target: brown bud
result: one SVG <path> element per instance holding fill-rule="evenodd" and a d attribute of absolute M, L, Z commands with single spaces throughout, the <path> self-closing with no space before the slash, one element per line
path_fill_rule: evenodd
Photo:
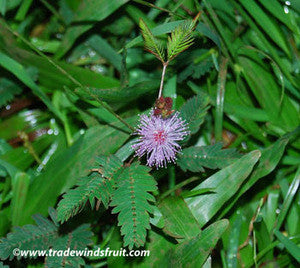
<path fill-rule="evenodd" d="M 159 109 L 155 108 L 154 111 L 154 115 L 156 116 L 160 115 L 162 111 L 160 110 L 162 109 Z"/>
<path fill-rule="evenodd" d="M 171 110 L 173 103 L 173 102 L 172 98 L 168 97 L 166 97 L 165 100 L 165 108 L 169 110 Z"/>

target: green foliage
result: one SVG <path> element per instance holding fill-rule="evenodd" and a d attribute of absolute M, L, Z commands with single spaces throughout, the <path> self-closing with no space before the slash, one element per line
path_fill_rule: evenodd
<path fill-rule="evenodd" d="M 182 106 L 181 111 L 181 116 L 186 122 L 188 124 L 189 130 L 192 134 L 196 133 L 199 129 L 204 120 L 205 115 L 206 115 L 209 108 L 209 98 L 206 94 L 200 93 L 190 99 Z"/>
<path fill-rule="evenodd" d="M 0 258 L 4 260 L 8 258 L 12 259 L 14 257 L 13 252 L 14 248 L 18 248 L 21 250 L 44 250 L 49 248 L 54 242 L 58 237 L 58 230 L 57 226 L 47 219 L 40 215 L 32 216 L 36 223 L 36 225 L 26 225 L 23 227 L 15 227 L 12 233 L 9 233 L 6 238 L 1 238 L 0 249 Z"/>
<path fill-rule="evenodd" d="M 103 266 L 108 267 L 264 267 L 296 267 L 299 260 L 300 226 L 299 163 L 300 136 L 299 37 L 299 1 L 218 0 L 186 1 L 70 0 L 51 1 L 13 0 L 1 0 L 0 5 L 0 146 L 0 238 L 0 266 L 57 267 Z M 145 166 L 145 156 L 137 161 L 132 144 L 139 139 L 131 135 L 138 123 L 138 115 L 150 111 L 155 101 L 161 78 L 165 82 L 161 95 L 173 98 L 173 110 L 178 110 L 189 126 L 191 134 L 181 144 L 182 152 L 177 155 L 178 161 L 165 169 L 151 170 Z M 143 247 L 151 252 L 149 257 L 130 258 L 109 256 L 102 259 L 60 256 L 30 260 L 13 258 L 12 248 L 64 250 L 68 248 L 84 249 L 92 244 L 96 247 L 115 249 Z M 142 49 L 142 44 L 163 63 L 165 72 L 162 76 L 160 63 Z M 58 205 L 58 219 L 55 211 L 47 208 Z M 95 236 L 84 223 L 90 223 Z M 79 213 L 89 203 L 93 209 L 86 209 Z"/>
<path fill-rule="evenodd" d="M 148 192 L 154 192 L 156 189 L 156 183 L 152 176 L 148 173 L 150 169 L 136 162 L 125 168 L 122 174 L 116 181 L 116 189 L 113 194 L 112 201 L 110 205 L 114 207 L 111 213 L 118 213 L 118 223 L 121 227 L 121 234 L 124 235 L 124 246 L 129 246 L 129 248 L 133 248 L 133 246 L 139 247 L 144 245 L 146 238 L 146 229 L 150 229 L 149 219 L 149 213 L 153 213 L 153 205 L 150 203 L 155 202 L 155 198 Z"/>
<path fill-rule="evenodd" d="M 222 143 L 215 143 L 217 144 L 206 146 L 197 146 L 185 148 L 180 155 L 178 160 L 178 164 L 184 171 L 189 170 L 193 172 L 204 172 L 204 167 L 212 169 L 223 168 L 229 165 L 235 161 L 241 155 L 234 149 L 222 149 Z"/>
<path fill-rule="evenodd" d="M 89 229 L 89 225 L 85 224 L 78 227 L 66 236 L 60 237 L 53 242 L 52 249 L 55 250 L 60 251 L 75 250 L 73 249 L 80 250 L 85 250 L 92 242 L 91 238 L 93 234 Z M 50 268 L 63 267 L 81 267 L 85 265 L 85 262 L 83 258 L 79 256 L 65 256 L 52 256 L 46 257 L 45 266 Z"/>
<path fill-rule="evenodd" d="M 172 250 L 171 250 L 170 254 L 168 258 L 169 267 L 184 267 L 187 263 L 191 267 L 203 267 L 202 265 L 204 264 L 208 256 L 217 242 L 228 227 L 229 223 L 227 220 L 222 220 L 214 223 L 210 225 L 206 228 L 198 235 L 178 245 Z M 201 251 L 198 250 L 201 249 Z"/>
<path fill-rule="evenodd" d="M 139 24 L 143 36 L 145 48 L 151 53 L 157 57 L 163 64 L 165 60 L 165 54 L 163 46 L 153 35 L 152 33 L 146 24 L 141 18 Z"/>
<path fill-rule="evenodd" d="M 170 36 L 168 36 L 167 49 L 167 60 L 165 54 L 165 49 L 160 41 L 157 40 L 144 21 L 141 18 L 139 24 L 144 41 L 145 48 L 151 53 L 157 57 L 163 64 L 168 63 L 172 60 L 179 54 L 188 48 L 192 45 L 194 40 L 193 36 L 193 32 L 197 22 L 199 15 L 199 13 L 194 20 L 190 21 L 189 20 L 182 23 L 178 26 L 172 31 Z"/>
<path fill-rule="evenodd" d="M 85 205 L 88 200 L 92 208 L 94 207 L 96 200 L 103 203 L 104 206 L 107 207 L 113 191 L 113 181 L 120 168 L 121 168 L 123 163 L 116 157 L 113 155 L 108 157 L 100 156 L 97 158 L 97 162 L 99 165 L 89 176 L 79 179 L 77 183 L 77 187 L 75 189 L 71 189 L 64 194 L 63 199 L 59 202 L 57 210 L 58 210 L 58 220 L 62 222 L 67 221 L 71 217 L 77 214 Z"/>
<path fill-rule="evenodd" d="M 238 190 L 242 184 L 247 178 L 261 155 L 260 151 L 253 151 L 239 159 L 229 166 L 226 167 L 211 176 L 191 190 L 193 191 L 201 189 L 210 188 L 214 188 L 213 193 L 206 195 L 202 195 L 190 197 L 186 198 L 185 200 L 188 206 L 197 220 L 200 226 L 201 227 L 205 225 L 223 206 Z"/>
<path fill-rule="evenodd" d="M 193 44 L 194 39 L 192 35 L 194 29 L 197 21 L 193 20 L 194 21 L 188 21 L 182 24 L 173 31 L 171 32 L 171 36 L 168 37 L 167 51 L 168 55 L 168 61 L 170 61 L 176 57 L 179 54 L 188 48 Z"/>
<path fill-rule="evenodd" d="M 11 259 L 15 257 L 13 253 L 15 248 L 22 250 L 31 250 L 31 256 L 29 253 L 28 257 L 33 258 L 37 258 L 38 254 L 36 250 L 47 250 L 50 248 L 53 250 L 59 250 L 63 252 L 65 250 L 83 250 L 92 243 L 91 238 L 93 234 L 89 229 L 91 227 L 87 224 L 81 225 L 71 232 L 62 236 L 60 235 L 56 217 L 57 217 L 56 213 L 54 209 L 49 209 L 49 213 L 53 220 L 51 221 L 40 215 L 34 215 L 33 218 L 37 225 L 26 225 L 22 227 L 15 227 L 12 233 L 9 233 L 6 238 L 2 238 L 0 241 L 0 259 L 5 260 L 8 258 Z M 47 267 L 60 267 L 64 266 L 69 267 L 80 267 L 79 264 L 84 265 L 85 263 L 81 257 L 77 257 L 73 258 L 69 256 L 64 256 L 64 254 L 57 254 L 59 255 L 46 257 L 46 261 Z M 19 253 L 18 260 L 22 257 Z"/>
<path fill-rule="evenodd" d="M 148 173 L 150 169 L 136 162 L 127 167 L 123 167 L 123 162 L 117 157 L 112 155 L 110 156 L 100 156 L 96 159 L 99 166 L 92 168 L 93 172 L 88 176 L 81 179 L 77 182 L 77 187 L 68 191 L 64 194 L 63 198 L 58 205 L 58 220 L 62 222 L 66 221 L 72 216 L 78 214 L 88 200 L 93 208 L 96 201 L 103 203 L 106 209 L 110 200 L 110 206 L 116 207 L 112 211 L 112 213 L 119 213 L 118 220 L 121 227 L 121 232 L 124 237 L 124 246 L 129 246 L 131 249 L 134 245 L 137 247 L 144 245 L 146 237 L 146 229 L 150 228 L 150 220 L 149 213 L 153 213 L 153 207 L 152 203 L 156 201 L 150 193 L 156 190 L 156 183 L 152 176 Z"/>

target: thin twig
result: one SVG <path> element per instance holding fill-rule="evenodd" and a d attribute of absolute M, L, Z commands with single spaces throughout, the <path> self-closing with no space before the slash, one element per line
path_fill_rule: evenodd
<path fill-rule="evenodd" d="M 100 99 L 99 97 L 95 95 L 90 93 L 80 82 L 67 72 L 57 64 L 54 61 L 39 50 L 22 36 L 17 32 L 11 29 L 9 25 L 7 25 L 4 21 L 0 20 L 1 24 L 9 31 L 14 35 L 19 38 L 39 55 L 44 58 L 49 62 L 62 73 L 69 78 L 72 82 L 78 86 L 98 102 L 101 106 L 112 114 L 121 122 L 132 131 L 134 131 L 134 128 L 127 123 L 124 119 L 114 112 L 112 108 L 107 104 L 101 100 Z"/>

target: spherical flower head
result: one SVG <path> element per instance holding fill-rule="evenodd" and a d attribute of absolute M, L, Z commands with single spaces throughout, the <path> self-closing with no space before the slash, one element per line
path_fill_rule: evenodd
<path fill-rule="evenodd" d="M 156 166 L 157 168 L 162 167 L 166 167 L 167 162 L 175 162 L 176 158 L 176 154 L 181 150 L 181 146 L 177 143 L 184 139 L 189 133 L 187 125 L 183 119 L 181 119 L 179 112 L 176 112 L 170 116 L 164 119 L 161 115 L 155 115 L 154 111 L 151 111 L 150 115 L 140 115 L 140 123 L 137 128 L 135 134 L 140 135 L 139 140 L 131 146 L 136 152 L 137 156 L 141 157 L 146 154 L 147 158 L 147 165 L 151 167 Z"/>

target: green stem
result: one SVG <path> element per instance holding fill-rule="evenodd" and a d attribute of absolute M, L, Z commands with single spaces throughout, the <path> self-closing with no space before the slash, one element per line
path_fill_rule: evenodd
<path fill-rule="evenodd" d="M 167 66 L 168 66 L 168 62 L 164 62 L 166 63 L 163 63 L 163 68 L 161 80 L 159 92 L 158 96 L 158 100 L 162 95 L 164 81 L 164 78 Z"/>
<path fill-rule="evenodd" d="M 176 190 L 183 187 L 184 186 L 190 183 L 200 179 L 199 177 L 192 177 L 176 185 L 171 189 L 170 189 L 162 194 L 160 197 L 160 199 L 162 199 L 166 197 Z"/>

